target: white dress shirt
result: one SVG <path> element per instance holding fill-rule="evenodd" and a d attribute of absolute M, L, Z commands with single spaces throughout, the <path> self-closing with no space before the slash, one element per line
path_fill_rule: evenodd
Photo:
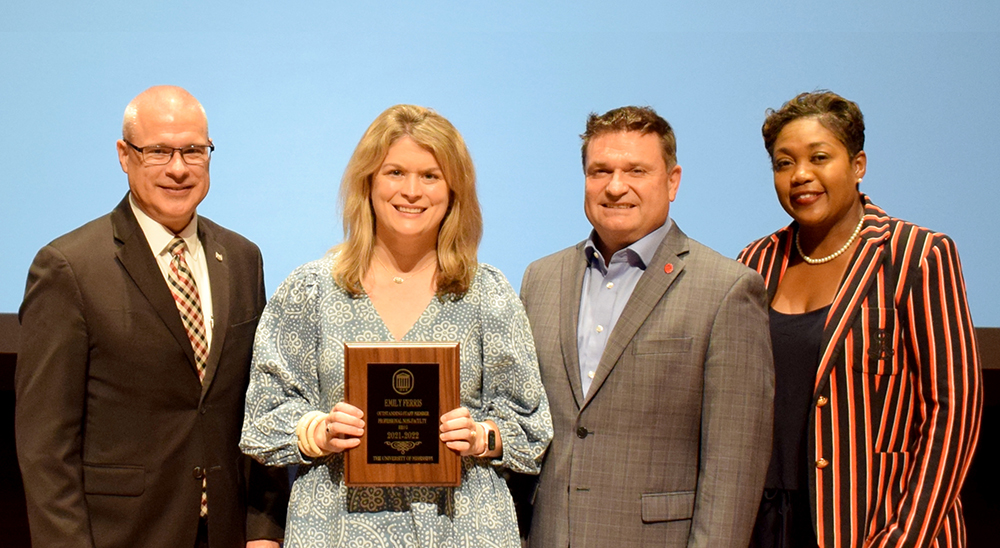
<path fill-rule="evenodd" d="M 187 247 L 184 257 L 193 276 L 198 290 L 202 311 L 205 322 L 207 344 L 210 349 L 214 328 L 214 321 L 211 290 L 205 253 L 197 234 L 198 217 L 196 213 L 188 224 L 180 233 L 176 234 L 147 215 L 138 205 L 130 192 L 129 201 L 132 210 L 143 232 L 165 280 L 168 284 L 170 265 L 172 258 L 168 250 L 169 245 L 175 236 L 180 237 L 185 241 Z"/>

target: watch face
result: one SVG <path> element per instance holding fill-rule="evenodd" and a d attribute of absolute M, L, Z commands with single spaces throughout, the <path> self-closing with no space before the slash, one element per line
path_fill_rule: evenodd
<path fill-rule="evenodd" d="M 496 438 L 495 431 L 490 429 L 487 437 L 488 443 L 488 450 L 491 451 L 495 450 L 496 444 Z"/>

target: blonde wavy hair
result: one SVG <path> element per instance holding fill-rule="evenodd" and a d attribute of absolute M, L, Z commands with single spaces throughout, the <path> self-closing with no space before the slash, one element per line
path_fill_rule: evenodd
<path fill-rule="evenodd" d="M 393 143 L 406 136 L 433 154 L 443 173 L 450 195 L 449 206 L 438 232 L 437 243 L 438 272 L 436 280 L 438 298 L 449 296 L 457 298 L 465 294 L 472 282 L 478 265 L 477 253 L 482 234 L 482 216 L 475 186 L 475 172 L 472 160 L 462 136 L 448 120 L 430 109 L 412 105 L 396 105 L 382 112 L 369 127 L 359 142 L 345 170 L 340 189 L 345 241 L 331 250 L 338 255 L 333 270 L 334 281 L 346 291 L 356 297 L 364 293 L 361 281 L 369 268 L 374 255 L 375 219 L 371 201 L 372 182 Z"/>

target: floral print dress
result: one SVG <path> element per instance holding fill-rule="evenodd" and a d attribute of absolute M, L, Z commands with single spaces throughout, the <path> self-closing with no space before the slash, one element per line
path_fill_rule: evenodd
<path fill-rule="evenodd" d="M 503 469 L 534 475 L 553 433 L 547 399 L 541 383 L 532 336 L 522 304 L 503 274 L 493 267 L 481 263 L 468 292 L 460 298 L 434 298 L 402 341 L 460 341 L 460 401 L 476 421 L 494 420 L 503 440 L 503 456 L 498 459 L 462 458 L 462 479 L 460 487 L 347 488 L 343 480 L 344 462 L 341 454 L 312 459 L 299 452 L 294 428 L 302 416 L 311 411 L 327 412 L 344 397 L 344 342 L 394 341 L 367 295 L 352 297 L 335 284 L 331 272 L 336 257 L 329 256 L 297 268 L 280 286 L 262 314 L 257 332 L 241 442 L 242 451 L 264 464 L 276 466 L 299 465 L 289 503 L 285 548 L 399 548 L 520 547 L 512 500 L 501 474 Z"/>

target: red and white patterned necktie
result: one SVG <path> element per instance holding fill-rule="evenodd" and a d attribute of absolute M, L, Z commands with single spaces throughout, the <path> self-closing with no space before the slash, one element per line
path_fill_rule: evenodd
<path fill-rule="evenodd" d="M 172 255 L 168 278 L 170 289 L 194 352 L 199 380 L 203 382 L 208 353 L 208 346 L 203 315 L 198 290 L 193 276 L 183 255 L 187 248 L 186 244 L 183 239 L 176 237 L 169 244 L 168 252 Z M 207 478 L 203 477 L 200 510 L 201 517 L 207 516 Z"/>
<path fill-rule="evenodd" d="M 168 251 L 172 256 L 168 278 L 171 291 L 194 352 L 199 379 L 203 381 L 208 353 L 208 346 L 202 310 L 198 290 L 193 276 L 183 255 L 187 248 L 186 244 L 183 239 L 178 237 L 173 239 L 169 245 Z"/>

